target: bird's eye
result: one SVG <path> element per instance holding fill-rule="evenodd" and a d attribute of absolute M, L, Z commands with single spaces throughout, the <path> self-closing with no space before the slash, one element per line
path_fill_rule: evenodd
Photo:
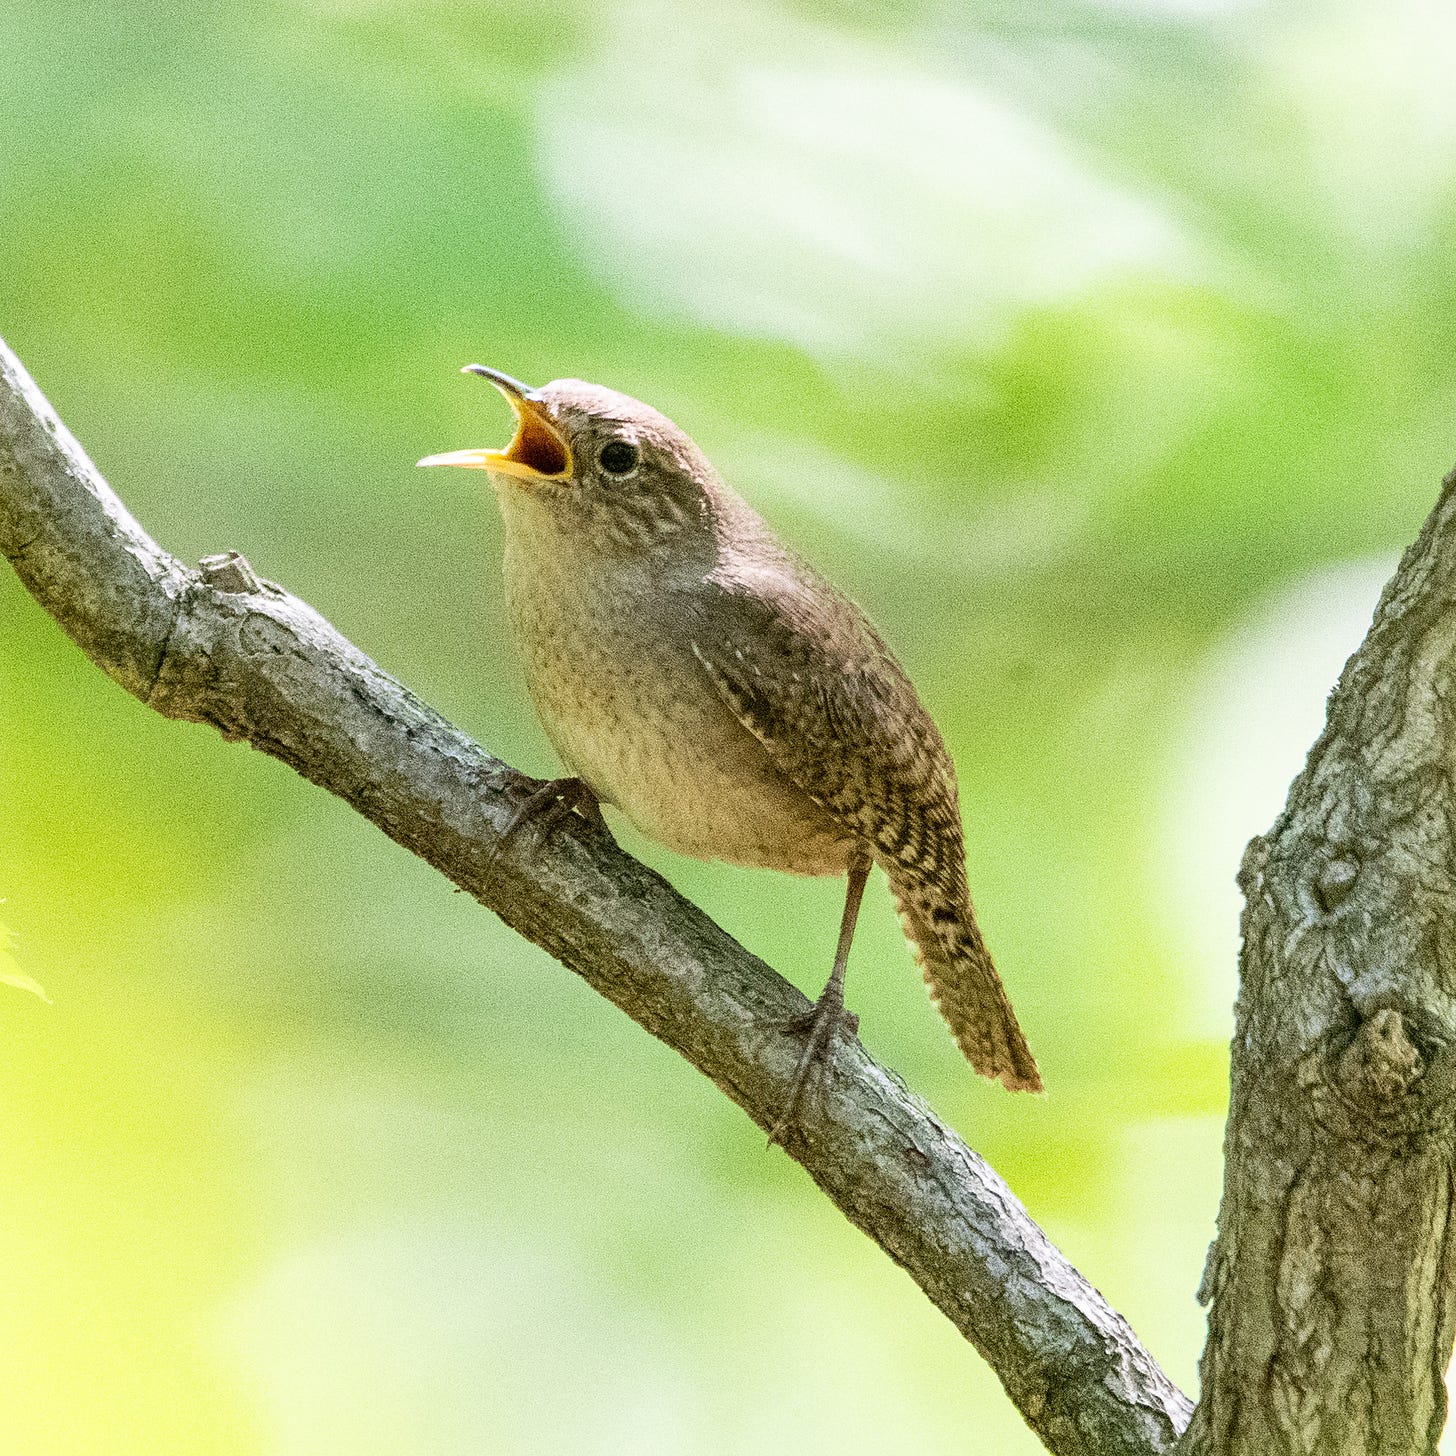
<path fill-rule="evenodd" d="M 621 476 L 629 474 L 637 468 L 640 458 L 640 452 L 637 446 L 627 441 L 618 439 L 610 441 L 602 447 L 599 456 L 599 462 L 603 470 L 610 474 Z"/>

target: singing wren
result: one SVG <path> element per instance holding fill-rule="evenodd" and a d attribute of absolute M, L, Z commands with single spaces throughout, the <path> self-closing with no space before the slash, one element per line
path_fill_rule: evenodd
<path fill-rule="evenodd" d="M 495 488 L 503 521 L 505 598 L 536 711 L 569 774 L 531 797 L 531 810 L 549 800 L 600 821 L 599 803 L 614 806 L 643 833 L 683 854 L 818 876 L 848 876 L 836 957 L 828 982 L 803 1027 L 807 1041 L 776 1135 L 794 1113 L 806 1076 L 841 1024 L 858 1025 L 844 1007 L 844 971 L 870 864 L 881 866 L 932 995 L 971 1066 L 1013 1090 L 1041 1090 L 1038 1070 L 976 922 L 967 882 L 956 775 L 941 735 L 900 663 L 860 609 L 778 539 L 761 517 L 724 482 L 691 438 L 655 409 L 607 388 L 568 378 L 535 390 L 496 370 L 466 365 L 499 388 L 515 412 L 515 432 L 505 449 L 468 449 L 430 456 L 418 463 L 485 469 Z"/>

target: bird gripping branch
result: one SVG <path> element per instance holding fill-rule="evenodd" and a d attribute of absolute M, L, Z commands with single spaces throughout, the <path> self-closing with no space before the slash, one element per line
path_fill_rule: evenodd
<path fill-rule="evenodd" d="M 806 1046 L 774 1137 L 793 1118 L 807 1076 L 840 1026 L 858 1026 L 844 1007 L 845 967 L 869 867 L 882 866 L 932 995 L 975 1070 L 1015 1090 L 1041 1091 L 1041 1078 L 978 927 L 967 883 L 955 771 L 943 739 L 899 662 L 863 612 L 778 540 L 760 516 L 726 485 L 691 439 L 656 410 L 612 390 L 569 378 L 534 390 L 491 368 L 466 366 L 498 387 L 516 414 L 514 437 L 503 450 L 470 449 L 429 456 L 418 463 L 487 470 L 505 522 L 505 596 L 536 710 L 569 775 L 528 800 L 527 812 L 570 805 L 600 823 L 599 803 L 617 807 L 641 832 L 684 854 L 812 875 L 848 876 L 838 950 L 828 983 L 804 1025 Z"/>

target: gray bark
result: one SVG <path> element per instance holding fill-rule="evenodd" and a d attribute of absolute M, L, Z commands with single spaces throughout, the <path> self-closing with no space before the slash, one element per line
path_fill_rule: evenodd
<path fill-rule="evenodd" d="M 1330 701 L 1327 725 L 1274 828 L 1249 846 L 1241 877 L 1246 901 L 1222 1210 L 1202 1293 L 1212 1304 L 1202 1371 L 1203 1398 L 1182 1448 L 1199 1456 L 1403 1456 L 1434 1451 L 1446 1417 L 1444 1374 L 1452 1351 L 1456 1253 L 1452 1217 L 1456 1050 L 1456 487 L 1455 475 L 1382 598 L 1369 637 L 1347 666 Z"/>
<path fill-rule="evenodd" d="M 10 352 L 0 343 L 0 547 L 32 594 L 94 661 L 130 692 L 168 717 L 204 723 L 277 757 L 339 797 L 577 973 L 712 1080 L 765 1130 L 776 1122 L 802 1047 L 787 1025 L 809 1002 L 645 867 L 581 825 L 554 832 L 543 844 L 524 833 L 501 845 L 501 827 L 530 784 L 422 704 L 308 607 L 228 553 L 193 570 L 152 542 L 112 493 Z M 1171 1450 L 1190 1408 L 1122 1320 L 1043 1235 L 1000 1177 L 854 1041 L 842 1042 L 782 1143 L 842 1211 L 901 1265 L 992 1366 L 1028 1423 L 1057 1456 L 1142 1456 Z"/>

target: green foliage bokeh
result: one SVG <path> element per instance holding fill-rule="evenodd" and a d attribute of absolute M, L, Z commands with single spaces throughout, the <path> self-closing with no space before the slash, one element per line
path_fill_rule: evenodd
<path fill-rule="evenodd" d="M 1190 1389 L 1203 1321 L 1192 1299 L 1216 1207 L 1241 841 L 1268 825 L 1397 550 L 1412 537 L 1456 448 L 1456 100 L 1438 58 L 1454 27 L 1434 6 L 1116 0 L 980 6 L 463 4 L 463 0 L 280 0 L 236 5 L 12 0 L 0 13 L 0 328 L 138 518 L 185 558 L 236 547 L 496 753 L 533 773 L 552 769 L 501 623 L 495 508 L 477 477 L 413 471 L 420 455 L 502 438 L 504 406 L 456 367 L 477 359 L 533 381 L 577 374 L 666 409 L 790 538 L 857 595 L 901 650 L 957 756 L 980 914 L 1047 1076 L 1047 1099 L 1016 1099 L 974 1082 L 927 1003 L 881 887 L 872 885 L 849 978 L 865 1041 L 997 1165 L 1061 1244 Z M 1037 1450 L 985 1369 L 912 1287 L 703 1079 L 365 823 L 273 761 L 150 714 L 90 667 L 4 572 L 0 574 L 0 891 L 18 965 L 54 1002 L 4 992 L 5 1450 L 228 1455 Z M 823 981 L 840 887 L 687 862 L 629 841 L 758 953 L 810 990 Z"/>

